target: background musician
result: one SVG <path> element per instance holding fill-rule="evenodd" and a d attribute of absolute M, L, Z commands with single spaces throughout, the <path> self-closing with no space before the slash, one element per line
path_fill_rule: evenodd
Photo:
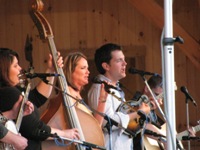
<path fill-rule="evenodd" d="M 157 74 L 150 77 L 147 82 L 154 95 L 157 100 L 157 101 L 160 106 L 163 105 L 163 101 L 164 95 L 162 85 L 163 87 L 163 83 L 162 78 L 161 76 Z M 152 96 L 150 92 L 147 87 L 146 85 L 141 93 L 140 91 L 140 95 L 144 94 L 148 97 L 151 102 L 152 106 L 151 110 L 149 114 L 149 117 L 151 121 L 161 127 L 164 123 L 165 125 L 165 121 L 160 118 L 156 113 L 156 111 L 158 108 L 154 101 Z M 148 123 L 147 125 L 146 123 L 145 129 L 155 132 L 158 136 L 153 135 L 151 136 L 147 136 L 158 141 L 158 147 L 161 149 L 166 149 L 167 144 L 165 138 L 164 140 L 160 140 L 162 135 L 165 136 L 166 136 L 166 131 L 165 127 L 164 129 L 162 128 L 160 129 L 153 124 L 152 123 Z M 134 148 L 141 149 L 142 149 L 141 144 L 141 136 L 140 134 L 136 136 L 133 141 L 134 141 Z M 188 130 L 190 136 L 195 136 L 195 132 L 193 131 L 191 127 Z M 145 147 L 145 142 L 144 145 Z M 175 89 L 177 89 L 176 87 Z M 160 134 L 161 136 L 159 136 Z M 151 144 L 150 142 L 149 144 Z M 161 144 L 162 143 L 164 144 Z"/>
<path fill-rule="evenodd" d="M 157 99 L 158 104 L 161 105 L 163 104 L 163 94 L 162 81 L 162 77 L 159 75 L 154 75 L 149 78 L 147 82 L 152 91 L 154 95 Z M 143 94 L 147 96 L 151 102 L 152 106 L 151 110 L 149 114 L 150 120 L 155 123 L 159 126 L 163 125 L 164 123 L 164 122 L 161 118 L 157 116 L 156 112 L 157 106 L 155 103 L 151 94 L 146 85 L 141 93 L 140 91 L 141 96 Z M 165 130 L 161 130 L 152 124 L 151 123 L 147 123 L 145 127 L 145 129 L 147 129 L 149 130 L 165 136 L 166 135 Z M 134 140 L 134 148 L 139 149 L 137 150 L 142 149 L 141 145 L 142 143 L 141 139 L 141 135 L 139 133 Z M 151 136 L 151 138 L 153 138 L 157 140 L 159 139 L 159 137 Z M 165 143 L 164 143 L 165 145 L 167 144 Z"/>
<path fill-rule="evenodd" d="M 122 47 L 116 44 L 110 43 L 109 43 L 102 46 L 98 49 L 96 50 L 95 55 L 95 61 L 96 67 L 100 74 L 96 77 L 100 80 L 110 82 L 114 87 L 119 88 L 118 85 L 119 80 L 125 77 L 126 75 L 126 66 L 127 64 L 125 60 L 125 57 L 122 51 Z M 110 94 L 107 97 L 106 101 L 105 114 L 107 115 L 114 120 L 119 123 L 125 128 L 127 128 L 129 121 L 137 117 L 138 117 L 137 112 L 134 112 L 129 114 L 125 114 L 117 111 L 118 108 L 122 102 L 118 100 L 115 96 L 114 96 Z M 115 150 L 120 150 L 124 149 L 128 150 L 132 149 L 132 140 L 129 136 L 129 135 L 124 132 L 123 129 L 113 126 L 112 127 L 112 149 Z M 88 94 L 89 105 L 94 108 L 97 108 L 100 100 L 99 101 L 100 89 L 101 89 L 99 84 L 93 84 L 90 89 L 89 93 Z M 102 125 L 103 130 L 106 144 L 106 148 L 109 149 L 109 134 L 105 128 L 104 128 L 107 122 L 105 120 Z M 111 93 L 112 92 L 118 97 L 122 99 L 122 101 L 125 101 L 123 92 L 120 88 L 119 90 L 114 89 L 110 89 Z M 146 113 L 149 113 L 150 109 L 148 105 L 142 103 L 140 108 L 139 109 Z"/>

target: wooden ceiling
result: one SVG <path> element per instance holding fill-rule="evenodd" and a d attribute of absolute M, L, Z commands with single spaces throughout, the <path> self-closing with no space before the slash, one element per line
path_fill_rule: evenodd
<path fill-rule="evenodd" d="M 200 44 L 191 36 L 174 20 L 173 21 L 173 31 L 175 36 L 179 36 L 183 38 L 184 40 L 184 44 L 181 44 L 177 43 L 177 44 L 183 52 L 198 69 L 200 70 Z M 152 0 L 128 0 L 132 6 L 136 9 L 142 14 L 150 21 L 156 26 L 162 30 L 164 26 L 164 12 L 163 8 L 154 1 Z M 200 7 L 200 0 L 198 0 L 199 5 Z"/>

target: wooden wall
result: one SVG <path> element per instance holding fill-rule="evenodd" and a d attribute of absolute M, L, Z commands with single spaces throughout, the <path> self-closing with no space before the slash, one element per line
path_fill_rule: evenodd
<path fill-rule="evenodd" d="M 162 61 L 160 44 L 160 40 L 162 29 L 158 27 L 148 18 L 135 8 L 130 2 L 132 0 L 44 0 L 44 9 L 43 13 L 49 22 L 53 30 L 55 43 L 58 50 L 65 56 L 70 52 L 75 51 L 82 51 L 88 58 L 92 78 L 96 73 L 93 60 L 93 56 L 95 49 L 105 43 L 110 42 L 118 43 L 124 47 L 124 51 L 128 64 L 127 69 L 131 66 L 144 70 L 161 74 L 162 72 Z M 33 65 L 36 72 L 44 72 L 49 51 L 48 44 L 41 41 L 36 27 L 29 16 L 29 11 L 30 5 L 28 0 L 0 0 L 0 17 L 1 21 L 0 26 L 0 46 L 12 48 L 19 52 L 21 59 L 20 63 L 23 68 L 28 69 L 29 63 L 25 58 L 25 43 L 27 35 L 32 38 L 33 51 Z M 200 71 L 190 60 L 176 43 L 174 47 L 175 59 L 175 79 L 178 89 L 176 92 L 176 117 L 177 131 L 179 132 L 186 129 L 186 107 L 185 96 L 179 90 L 182 85 L 186 86 L 190 93 L 194 98 L 199 106 L 200 104 L 200 94 L 199 90 L 200 78 Z M 197 43 L 200 43 L 200 6 L 198 0 L 176 0 L 173 5 L 174 19 Z M 127 87 L 131 92 L 125 90 L 128 101 L 132 96 L 136 90 L 141 90 L 144 85 L 143 81 L 140 76 L 132 75 L 127 72 L 127 77 L 122 80 L 123 85 Z M 200 119 L 199 108 L 194 107 L 189 101 L 190 125 L 197 125 L 197 121 Z M 198 149 L 200 143 L 192 141 L 192 149 Z M 163 1 L 151 1 L 163 8 Z M 88 85 L 83 92 L 83 95 L 86 100 L 87 91 L 90 85 Z M 200 56 L 197 52 L 196 57 Z"/>

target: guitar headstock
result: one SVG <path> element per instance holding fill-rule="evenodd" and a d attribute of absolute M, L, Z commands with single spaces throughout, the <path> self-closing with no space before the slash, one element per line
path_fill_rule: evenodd
<path fill-rule="evenodd" d="M 53 33 L 50 25 L 46 18 L 44 17 L 40 11 L 44 10 L 43 9 L 43 5 L 44 6 L 42 1 L 40 0 L 34 0 L 31 4 L 32 11 L 31 9 L 30 11 L 30 15 L 38 30 L 40 37 L 40 39 L 45 40 L 47 39 L 47 37 L 53 36 Z"/>
<path fill-rule="evenodd" d="M 19 85 L 18 83 L 19 87 L 22 87 L 20 88 L 24 89 L 28 86 L 26 85 L 30 82 L 30 78 L 29 80 L 26 75 L 26 72 L 23 68 L 20 72 L 19 76 L 18 74 L 19 81 Z"/>

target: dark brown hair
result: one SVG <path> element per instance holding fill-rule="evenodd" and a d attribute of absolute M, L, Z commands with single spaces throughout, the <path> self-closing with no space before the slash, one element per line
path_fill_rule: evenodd
<path fill-rule="evenodd" d="M 99 73 L 101 74 L 105 74 L 106 71 L 105 70 L 102 66 L 102 62 L 103 64 L 104 62 L 108 64 L 109 64 L 111 59 L 112 59 L 112 54 L 110 54 L 114 51 L 121 51 L 123 50 L 121 46 L 113 43 L 108 43 L 104 45 L 97 49 L 95 53 L 95 59 L 94 57 L 95 61 L 96 67 Z"/>
<path fill-rule="evenodd" d="M 10 49 L 6 48 L 0 48 L 0 87 L 7 86 L 11 86 L 11 82 L 12 83 L 10 79 L 9 78 L 9 71 L 10 67 L 13 62 L 15 56 L 19 61 L 19 58 L 17 52 L 14 51 Z"/>

